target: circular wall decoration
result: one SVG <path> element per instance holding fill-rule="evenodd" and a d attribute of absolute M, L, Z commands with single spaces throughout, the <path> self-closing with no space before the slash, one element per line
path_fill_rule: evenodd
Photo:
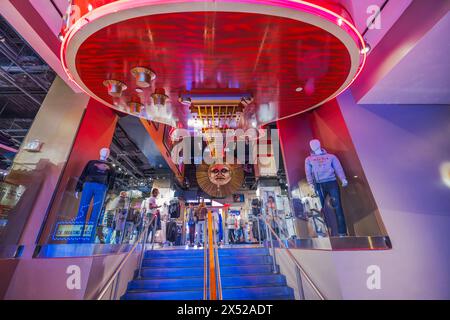
<path fill-rule="evenodd" d="M 208 194 L 216 198 L 223 198 L 237 191 L 242 185 L 244 177 L 243 169 L 241 165 L 219 163 L 209 165 L 207 164 L 202 164 L 197 167 L 196 175 L 198 183 L 202 190 Z"/>

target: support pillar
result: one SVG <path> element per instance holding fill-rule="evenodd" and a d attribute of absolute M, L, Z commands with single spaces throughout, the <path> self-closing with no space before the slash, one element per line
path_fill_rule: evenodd
<path fill-rule="evenodd" d="M 1 244 L 13 244 L 34 245 L 36 241 L 40 227 L 44 219 L 54 191 L 64 168 L 85 109 L 89 99 L 87 95 L 74 93 L 63 80 L 57 77 L 51 87 L 20 149 L 15 158 L 10 172 L 6 179 L 6 183 L 24 189 L 19 201 L 9 213 L 7 225 L 0 239 Z M 24 145 L 33 140 L 38 140 L 43 144 L 39 152 L 31 152 L 24 149 Z"/>

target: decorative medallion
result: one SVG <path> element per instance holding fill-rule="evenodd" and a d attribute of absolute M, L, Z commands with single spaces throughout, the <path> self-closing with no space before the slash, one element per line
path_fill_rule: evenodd
<path fill-rule="evenodd" d="M 198 165 L 196 173 L 197 181 L 202 190 L 208 194 L 216 198 L 223 198 L 236 192 L 242 185 L 244 177 L 243 167 L 240 165 L 219 163 L 209 165 L 205 164 Z"/>

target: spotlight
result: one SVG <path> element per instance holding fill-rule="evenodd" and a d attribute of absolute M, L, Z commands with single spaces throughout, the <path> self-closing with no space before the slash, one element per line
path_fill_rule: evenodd
<path fill-rule="evenodd" d="M 368 43 L 366 39 L 364 39 L 365 47 L 360 50 L 361 54 L 368 54 L 366 53 L 370 52 L 371 48 L 370 44 Z"/>
<path fill-rule="evenodd" d="M 130 110 L 130 112 L 135 113 L 140 113 L 141 109 L 143 106 L 141 103 L 135 102 L 131 102 L 127 104 L 129 105 L 128 106 Z"/>
<path fill-rule="evenodd" d="M 93 9 L 93 8 L 92 4 L 88 4 L 88 10 L 90 13 Z"/>
<path fill-rule="evenodd" d="M 165 93 L 165 92 L 164 88 L 156 88 L 154 93 L 151 95 L 155 106 L 158 107 L 164 107 L 167 99 L 169 98 Z"/>
<path fill-rule="evenodd" d="M 105 80 L 103 83 L 103 85 L 107 87 L 108 91 L 108 94 L 113 97 L 121 97 L 123 90 L 124 92 L 127 88 L 127 86 L 123 83 L 121 81 L 115 80 Z"/>
<path fill-rule="evenodd" d="M 342 26 L 343 22 L 342 18 L 339 18 L 337 21 L 338 25 L 341 26 Z"/>
<path fill-rule="evenodd" d="M 144 67 L 136 67 L 132 69 L 131 68 L 131 72 L 136 79 L 136 84 L 138 87 L 145 88 L 149 87 L 151 83 L 151 81 L 155 80 L 156 76 L 156 74 L 152 71 L 151 70 Z"/>

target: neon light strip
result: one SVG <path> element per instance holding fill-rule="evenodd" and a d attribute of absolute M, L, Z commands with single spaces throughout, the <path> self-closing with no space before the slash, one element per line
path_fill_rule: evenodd
<path fill-rule="evenodd" d="M 277 7 L 283 6 L 288 8 L 302 11 L 309 14 L 313 14 L 329 21 L 344 29 L 353 39 L 357 38 L 359 41 L 360 54 L 362 55 L 362 60 L 359 65 L 358 70 L 347 85 L 332 97 L 335 98 L 350 87 L 362 71 L 366 63 L 367 53 L 365 52 L 366 46 L 363 37 L 352 23 L 344 17 L 322 6 L 301 0 L 270 1 L 266 0 L 261 1 L 251 0 L 242 0 L 238 1 L 224 0 L 221 2 L 250 3 L 260 5 L 271 5 Z M 115 9 L 119 5 L 125 5 L 123 10 L 130 9 L 146 5 L 171 4 L 191 2 L 205 2 L 200 0 L 187 1 L 185 0 L 146 0 L 132 2 L 128 0 L 119 0 L 100 7 L 102 10 L 95 9 L 84 15 L 74 23 L 66 33 L 64 37 L 60 52 L 62 65 L 69 79 L 73 82 L 85 93 L 90 96 L 92 96 L 76 82 L 68 68 L 65 58 L 65 54 L 68 44 L 76 32 L 78 32 L 83 26 L 92 21 L 107 15 L 115 13 L 119 10 Z M 320 103 L 323 104 L 330 100 L 330 99 Z M 92 16 L 93 19 L 88 19 Z M 349 32 L 348 27 L 352 32 Z M 337 22 L 340 21 L 341 25 Z"/>

